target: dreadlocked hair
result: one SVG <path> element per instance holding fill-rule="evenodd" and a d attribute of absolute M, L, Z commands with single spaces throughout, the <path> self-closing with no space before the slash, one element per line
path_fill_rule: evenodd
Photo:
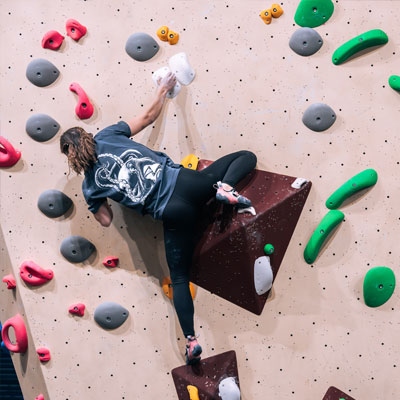
<path fill-rule="evenodd" d="M 97 155 L 96 155 L 94 138 L 92 134 L 87 132 L 83 128 L 77 127 L 73 127 L 64 132 L 61 136 L 60 141 L 60 149 L 62 153 L 66 155 L 68 159 L 69 171 L 68 176 L 70 173 L 71 169 L 80 175 L 82 171 L 88 170 L 97 160 Z"/>

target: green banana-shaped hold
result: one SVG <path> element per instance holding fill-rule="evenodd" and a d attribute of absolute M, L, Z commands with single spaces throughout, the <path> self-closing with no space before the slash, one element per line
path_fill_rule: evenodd
<path fill-rule="evenodd" d="M 389 84 L 391 88 L 395 90 L 400 91 L 400 76 L 392 75 L 389 79 Z"/>
<path fill-rule="evenodd" d="M 332 210 L 327 213 L 318 226 L 312 235 L 304 251 L 304 257 L 305 261 L 309 264 L 313 263 L 317 257 L 321 247 L 323 243 L 332 230 L 344 219 L 344 214 L 340 211 L 336 210 Z"/>
<path fill-rule="evenodd" d="M 382 45 L 388 42 L 388 37 L 386 33 L 379 29 L 375 29 L 366 32 L 352 39 L 345 43 L 341 46 L 334 52 L 332 57 L 332 61 L 335 65 L 339 65 L 345 61 L 350 57 L 356 53 L 367 48 L 378 45 Z"/>
<path fill-rule="evenodd" d="M 374 169 L 367 169 L 353 177 L 345 183 L 339 188 L 327 199 L 326 204 L 327 209 L 334 209 L 338 208 L 342 204 L 344 200 L 361 190 L 367 188 L 376 184 L 378 178 L 377 173 Z"/>

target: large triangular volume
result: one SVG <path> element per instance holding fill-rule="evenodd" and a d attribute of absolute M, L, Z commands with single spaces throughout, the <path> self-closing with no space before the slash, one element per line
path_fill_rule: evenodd
<path fill-rule="evenodd" d="M 201 360 L 198 364 L 190 366 L 186 365 L 176 368 L 171 371 L 179 400 L 187 400 L 189 397 L 187 386 L 190 385 L 197 387 L 200 399 L 219 399 L 219 384 L 224 378 L 233 377 L 240 389 L 236 355 L 235 351 L 232 350 L 227 352 Z"/>
<path fill-rule="evenodd" d="M 340 390 L 335 387 L 331 386 L 326 393 L 323 399 L 321 400 L 355 400 L 354 398 L 346 394 Z"/>
<path fill-rule="evenodd" d="M 275 279 L 295 228 L 311 188 L 311 182 L 307 181 L 297 189 L 291 186 L 297 178 L 255 169 L 234 188 L 251 200 L 257 214 L 254 216 L 248 213 L 239 214 L 230 206 L 223 206 L 212 200 L 204 207 L 201 225 L 198 229 L 198 241 L 194 254 L 190 280 L 194 283 L 215 294 L 255 314 L 260 315 L 267 299 L 270 290 L 262 294 L 256 291 L 254 276 L 255 264 L 261 261 L 260 257 L 265 257 L 264 248 L 265 244 L 271 244 L 275 247 L 273 254 L 269 256 L 269 262 Z M 200 160 L 197 170 L 201 170 L 213 162 L 205 160 Z"/>

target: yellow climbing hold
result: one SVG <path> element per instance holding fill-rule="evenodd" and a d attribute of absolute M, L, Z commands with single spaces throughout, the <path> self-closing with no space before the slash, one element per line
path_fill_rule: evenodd
<path fill-rule="evenodd" d="M 157 33 L 157 37 L 158 36 L 160 40 L 164 41 L 168 41 L 168 34 L 169 28 L 166 26 L 162 26 L 158 29 Z"/>
<path fill-rule="evenodd" d="M 179 34 L 171 30 L 169 30 L 168 35 L 168 42 L 172 45 L 176 44 L 178 42 L 179 38 Z"/>
<path fill-rule="evenodd" d="M 277 18 L 278 18 L 283 14 L 283 10 L 279 4 L 277 3 L 273 3 L 271 7 L 272 13 L 272 17 Z"/>
<path fill-rule="evenodd" d="M 259 15 L 263 21 L 267 24 L 270 24 L 272 20 L 272 9 L 266 9 L 262 11 L 261 12 Z"/>
<path fill-rule="evenodd" d="M 198 390 L 197 387 L 196 387 L 192 385 L 188 385 L 187 387 L 188 393 L 189 391 L 190 400 L 199 400 Z"/>
<path fill-rule="evenodd" d="M 196 170 L 197 168 L 198 163 L 199 159 L 193 154 L 191 154 L 187 156 L 181 161 L 181 165 L 182 165 L 186 168 Z"/>
<path fill-rule="evenodd" d="M 173 290 L 172 283 L 170 277 L 164 277 L 162 284 L 162 287 L 165 294 L 169 299 L 173 299 Z M 194 286 L 190 281 L 189 283 L 189 287 L 192 298 L 193 300 L 195 296 L 195 290 Z"/>

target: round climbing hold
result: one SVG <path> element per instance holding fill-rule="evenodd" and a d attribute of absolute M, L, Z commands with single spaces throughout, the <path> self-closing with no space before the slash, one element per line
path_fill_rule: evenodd
<path fill-rule="evenodd" d="M 105 329 L 115 329 L 122 325 L 126 320 L 128 318 L 129 312 L 127 309 L 117 303 L 113 302 L 104 302 L 96 308 L 94 315 L 94 319 L 99 325 Z"/>
<path fill-rule="evenodd" d="M 388 301 L 392 295 L 394 291 L 395 287 L 395 277 L 394 273 L 391 268 L 385 267 L 374 267 L 367 272 L 364 279 L 363 290 L 364 300 L 366 305 L 370 307 L 378 307 L 382 305 Z"/>
<path fill-rule="evenodd" d="M 389 81 L 388 81 L 391 88 L 395 90 L 400 92 L 400 76 L 395 75 L 391 75 L 393 76 L 390 76 Z"/>
<path fill-rule="evenodd" d="M 60 126 L 53 118 L 45 114 L 39 113 L 33 115 L 27 120 L 26 125 L 26 131 L 31 138 L 39 142 L 44 142 L 50 139 L 56 135 L 59 130 Z"/>
<path fill-rule="evenodd" d="M 87 33 L 87 28 L 74 19 L 69 19 L 66 21 L 66 25 L 67 35 L 69 36 L 76 41 L 77 41 Z"/>
<path fill-rule="evenodd" d="M 266 244 L 264 247 L 264 251 L 266 255 L 269 255 L 273 254 L 274 250 L 274 246 L 271 244 Z"/>
<path fill-rule="evenodd" d="M 28 65 L 26 71 L 26 76 L 29 81 L 35 85 L 39 87 L 44 87 L 49 85 L 56 81 L 60 73 L 56 66 L 47 60 L 40 58 L 31 61 Z"/>
<path fill-rule="evenodd" d="M 64 36 L 59 33 L 58 31 L 52 30 L 44 34 L 41 44 L 43 48 L 47 48 L 53 50 L 57 50 L 61 45 L 64 39 Z"/>
<path fill-rule="evenodd" d="M 172 283 L 170 277 L 164 277 L 162 284 L 162 286 L 164 293 L 169 299 L 173 299 L 173 290 Z M 192 299 L 194 299 L 195 295 L 195 289 L 193 284 L 191 283 L 193 282 L 189 282 L 189 286 Z"/>
<path fill-rule="evenodd" d="M 309 56 L 315 53 L 322 47 L 323 41 L 322 37 L 320 36 L 318 32 L 311 28 L 303 27 L 296 30 L 292 35 L 289 42 L 289 47 L 296 53 L 302 56 Z"/>
<path fill-rule="evenodd" d="M 148 33 L 133 33 L 128 39 L 125 46 L 125 50 L 129 56 L 138 61 L 146 61 L 152 58 L 159 50 L 159 46 L 157 43 Z"/>
<path fill-rule="evenodd" d="M 170 45 L 173 45 L 177 43 L 179 39 L 179 34 L 171 30 L 169 30 L 168 35 L 168 41 Z"/>
<path fill-rule="evenodd" d="M 262 11 L 261 11 L 259 15 L 264 22 L 266 24 L 270 24 L 272 20 L 272 9 L 266 9 Z"/>
<path fill-rule="evenodd" d="M 169 28 L 166 26 L 161 26 L 157 31 L 157 36 L 158 36 L 160 40 L 164 41 L 168 41 L 168 34 Z"/>
<path fill-rule="evenodd" d="M 83 237 L 75 235 L 76 236 L 70 236 L 64 239 L 61 244 L 60 249 L 61 254 L 69 261 L 72 263 L 77 263 L 85 261 L 95 250 L 95 246 L 88 240 Z"/>
<path fill-rule="evenodd" d="M 315 103 L 310 105 L 304 113 L 302 118 L 302 122 L 310 129 L 318 132 L 323 131 L 329 129 L 333 125 L 336 120 L 336 115 L 332 108 L 325 104 L 321 103 Z"/>
<path fill-rule="evenodd" d="M 52 190 L 47 190 L 41 193 L 39 197 L 37 205 L 41 212 L 43 212 L 47 217 L 51 218 L 55 218 L 59 217 L 64 214 L 69 210 L 73 203 L 69 197 L 59 190 L 51 189 Z"/>
<path fill-rule="evenodd" d="M 330 0 L 301 0 L 296 11 L 294 18 L 295 22 L 299 25 L 303 27 L 308 27 L 313 28 L 321 25 L 325 23 L 329 20 L 333 13 L 334 9 L 334 3 Z"/>

